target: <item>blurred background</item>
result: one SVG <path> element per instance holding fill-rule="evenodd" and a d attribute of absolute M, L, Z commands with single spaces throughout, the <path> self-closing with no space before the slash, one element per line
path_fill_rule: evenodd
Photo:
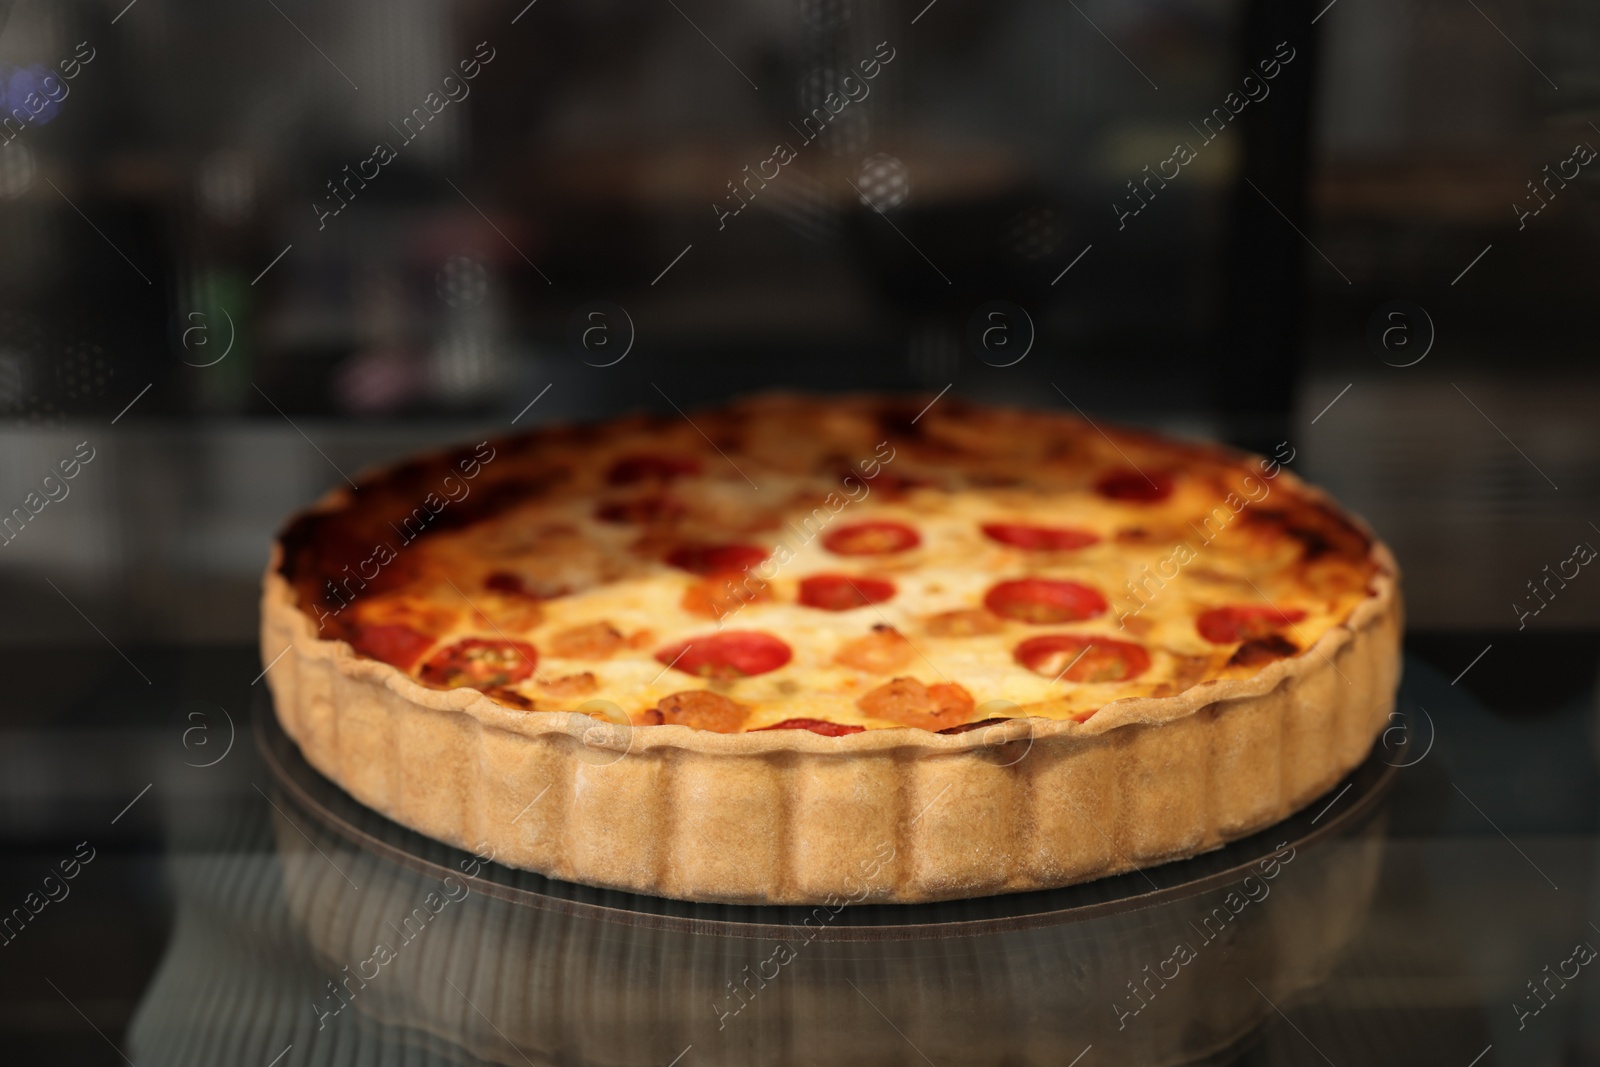
<path fill-rule="evenodd" d="M 220 784 L 125 769 L 169 764 L 190 747 L 183 702 L 203 698 L 247 718 L 260 571 L 282 518 L 357 471 L 427 446 L 636 410 L 685 411 L 762 389 L 893 390 L 1064 410 L 1267 450 L 1288 441 L 1298 473 L 1329 488 L 1393 545 L 1405 574 L 1410 645 L 1434 701 L 1463 700 L 1453 773 L 1475 774 L 1476 816 L 1439 777 L 1409 814 L 1418 833 L 1464 828 L 1503 851 L 1496 829 L 1570 836 L 1574 871 L 1594 866 L 1593 684 L 1600 659 L 1600 578 L 1573 580 L 1545 603 L 1529 590 L 1585 542 L 1600 545 L 1600 368 L 1593 339 L 1600 251 L 1600 6 L 1575 0 L 741 0 L 228 0 L 0 0 L 0 605 L 0 757 L 5 841 L 19 899 L 35 871 L 153 778 L 164 783 L 122 822 L 124 874 L 56 934 L 112 960 L 81 1014 L 119 1035 L 162 948 L 172 903 L 150 858 L 220 797 L 261 808 L 248 776 Z M 9 988 L 4 1018 L 42 1054 L 68 1039 L 88 1063 L 111 1054 L 32 976 Z M 1555 952 L 1484 951 L 1485 968 L 1514 989 Z M 1432 868 L 1442 884 L 1483 865 L 1476 853 Z M 1499 908 L 1496 887 L 1473 884 L 1474 902 Z M 1476 930 L 1481 911 L 1462 905 L 1452 921 Z M 37 963 L 68 942 L 36 938 Z M 1417 1003 L 1455 1003 L 1433 986 Z"/>
<path fill-rule="evenodd" d="M 1510 601 L 1600 517 L 1592 333 L 1599 188 L 1573 149 L 1596 140 L 1600 9 L 1568 0 L 1493 9 L 1462 0 L 1402 2 L 867 3 L 855 0 L 572 2 L 106 3 L 0 2 L 0 66 L 7 106 L 0 160 L 0 504 L 10 510 L 81 440 L 97 453 L 73 494 L 0 549 L 1 637 L 15 641 L 93 639 L 47 577 L 109 633 L 188 641 L 247 641 L 267 537 L 284 514 L 355 470 L 426 443 L 635 409 L 684 410 L 759 389 L 895 389 L 1062 408 L 1260 447 L 1290 439 L 1308 473 L 1368 517 L 1399 551 L 1418 624 L 1491 627 L 1517 621 Z M 1595 622 L 1600 595 L 1577 590 L 1539 619 L 1542 626 Z"/>

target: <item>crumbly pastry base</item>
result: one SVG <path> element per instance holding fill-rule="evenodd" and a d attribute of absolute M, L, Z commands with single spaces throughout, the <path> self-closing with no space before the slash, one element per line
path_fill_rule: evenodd
<path fill-rule="evenodd" d="M 1393 556 L 1374 541 L 1373 594 L 1304 653 L 1271 663 L 1251 678 L 1207 681 L 1173 697 L 1116 700 L 1085 722 L 1025 718 L 953 736 L 902 728 L 826 738 L 800 729 L 724 735 L 671 724 L 597 732 L 598 719 L 504 707 L 471 689 L 430 689 L 388 664 L 358 656 L 345 642 L 321 639 L 282 576 L 277 548 L 265 577 L 261 642 L 267 673 L 279 720 L 310 764 L 362 803 L 423 834 L 558 879 L 684 900 L 739 903 L 922 902 L 1058 887 L 1198 854 L 1266 827 L 1310 803 L 1362 761 L 1389 720 L 1400 669 L 1401 605 Z"/>

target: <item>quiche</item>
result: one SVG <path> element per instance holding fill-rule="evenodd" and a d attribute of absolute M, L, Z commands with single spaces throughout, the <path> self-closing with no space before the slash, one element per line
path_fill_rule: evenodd
<path fill-rule="evenodd" d="M 363 803 L 422 833 L 558 879 L 682 899 L 746 903 L 915 902 L 1055 887 L 1195 854 L 1263 828 L 1308 804 L 1364 759 L 1394 706 L 1401 622 L 1396 563 L 1364 526 L 1294 475 L 1289 441 L 1270 458 L 1096 425 L 1077 417 L 938 399 L 777 395 L 690 415 L 549 427 L 403 463 L 336 490 L 286 525 L 264 581 L 262 651 L 280 722 L 312 765 Z"/>

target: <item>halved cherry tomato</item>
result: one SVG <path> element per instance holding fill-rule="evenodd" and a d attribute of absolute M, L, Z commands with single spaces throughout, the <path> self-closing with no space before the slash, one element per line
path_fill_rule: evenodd
<path fill-rule="evenodd" d="M 864 732 L 865 726 L 842 724 L 810 718 L 791 718 L 767 727 L 758 728 L 755 732 L 767 730 L 802 729 L 826 736 L 835 737 Z"/>
<path fill-rule="evenodd" d="M 1101 538 L 1093 532 L 1067 527 L 1050 527 L 1016 523 L 988 523 L 981 527 L 982 532 L 991 539 L 1010 546 L 1033 551 L 1050 551 L 1080 549 L 1099 542 Z"/>
<path fill-rule="evenodd" d="M 574 626 L 558 631 L 545 640 L 546 651 L 553 657 L 589 660 L 607 660 L 627 643 L 622 633 L 606 620 Z"/>
<path fill-rule="evenodd" d="M 890 674 L 910 666 L 916 656 L 915 647 L 900 633 L 891 626 L 879 623 L 868 633 L 844 642 L 835 650 L 833 663 L 876 674 Z"/>
<path fill-rule="evenodd" d="M 1050 634 L 1027 639 L 1014 649 L 1015 660 L 1030 671 L 1052 678 L 1062 677 L 1071 682 L 1111 682 L 1132 680 L 1148 669 L 1151 660 L 1145 648 L 1137 644 L 1091 635 Z"/>
<path fill-rule="evenodd" d="M 1302 620 L 1307 616 L 1305 611 L 1293 608 L 1283 611 L 1269 605 L 1235 605 L 1207 610 L 1198 616 L 1196 624 L 1200 636 L 1214 644 L 1229 644 L 1266 637 L 1291 624 Z"/>
<path fill-rule="evenodd" d="M 1172 475 L 1163 471 L 1142 472 L 1132 468 L 1108 472 L 1098 480 L 1095 487 L 1097 492 L 1108 499 L 1138 503 L 1155 503 L 1166 499 L 1171 496 L 1174 486 Z"/>
<path fill-rule="evenodd" d="M 419 673 L 422 680 L 431 684 L 453 688 L 465 686 L 480 688 L 511 685 L 526 679 L 534 672 L 538 654 L 532 645 L 518 641 L 465 638 L 441 650 L 423 664 Z"/>
<path fill-rule="evenodd" d="M 766 560 L 770 554 L 769 550 L 753 545 L 732 543 L 728 544 L 692 544 L 682 546 L 672 551 L 665 559 L 670 565 L 697 575 L 706 576 L 737 574 Z"/>
<path fill-rule="evenodd" d="M 700 474 L 701 466 L 699 460 L 692 457 L 682 457 L 651 455 L 636 455 L 619 458 L 609 469 L 606 478 L 611 485 L 633 484 L 643 481 L 670 481 L 679 477 Z"/>
<path fill-rule="evenodd" d="M 715 575 L 690 584 L 680 600 L 680 607 L 688 613 L 719 620 L 750 603 L 771 601 L 775 599 L 770 585 L 757 576 L 727 575 Z"/>
<path fill-rule="evenodd" d="M 885 520 L 876 520 L 852 524 L 833 531 L 823 538 L 823 546 L 831 553 L 848 556 L 889 554 L 914 548 L 921 543 L 921 537 L 915 529 L 903 523 Z"/>
<path fill-rule="evenodd" d="M 1109 607 L 1104 597 L 1095 588 L 1072 581 L 1038 578 L 1027 578 L 998 583 L 989 590 L 984 599 L 984 604 L 991 612 L 1004 617 L 1034 624 L 1051 624 L 1084 620 L 1103 613 Z"/>
<path fill-rule="evenodd" d="M 361 626 L 351 640 L 352 646 L 361 654 L 390 664 L 403 670 L 409 670 L 426 649 L 432 645 L 435 639 L 402 625 L 389 625 Z"/>
<path fill-rule="evenodd" d="M 656 660 L 687 674 L 715 679 L 730 680 L 766 673 L 782 667 L 792 659 L 792 651 L 785 642 L 767 633 L 756 631 L 725 631 L 692 638 L 672 644 L 658 651 L 655 656 Z"/>
<path fill-rule="evenodd" d="M 905 726 L 935 730 L 959 724 L 971 715 L 975 706 L 975 697 L 959 683 L 940 683 L 930 686 L 911 676 L 896 677 L 857 699 L 857 706 L 873 717 L 888 719 Z"/>
<path fill-rule="evenodd" d="M 891 599 L 896 594 L 896 586 L 890 581 L 876 578 L 847 576 L 839 574 L 821 574 L 807 577 L 799 583 L 798 601 L 804 605 L 830 611 L 843 611 Z"/>
<path fill-rule="evenodd" d="M 654 710 L 661 715 L 661 724 L 683 725 L 696 729 L 722 733 L 735 733 L 740 731 L 751 711 L 750 707 L 707 689 L 698 689 L 676 693 L 662 699 Z"/>

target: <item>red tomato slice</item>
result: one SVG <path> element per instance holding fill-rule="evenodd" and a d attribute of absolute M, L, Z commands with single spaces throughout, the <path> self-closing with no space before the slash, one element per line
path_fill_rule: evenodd
<path fill-rule="evenodd" d="M 1037 578 L 1027 578 L 998 583 L 985 595 L 984 604 L 992 612 L 1003 617 L 1036 624 L 1051 624 L 1084 620 L 1103 613 L 1109 607 L 1104 597 L 1095 588 L 1072 581 Z"/>
<path fill-rule="evenodd" d="M 852 524 L 833 531 L 823 538 L 824 547 L 835 554 L 851 556 L 889 554 L 914 548 L 921 543 L 921 536 L 911 526 L 895 521 L 880 520 Z"/>
<path fill-rule="evenodd" d="M 687 674 L 722 680 L 731 680 L 770 672 L 787 664 L 792 659 L 792 651 L 785 642 L 767 633 L 756 631 L 726 631 L 692 638 L 662 648 L 655 655 L 656 660 Z"/>
<path fill-rule="evenodd" d="M 435 639 L 404 626 L 392 625 L 362 626 L 351 641 L 352 646 L 361 654 L 390 664 L 403 670 L 409 670 L 426 649 L 432 645 Z"/>
<path fill-rule="evenodd" d="M 891 599 L 896 594 L 896 586 L 889 580 L 865 577 L 854 577 L 837 574 L 822 574 L 807 577 L 800 582 L 798 598 L 801 604 L 828 611 L 843 611 Z"/>
<path fill-rule="evenodd" d="M 802 729 L 826 736 L 834 737 L 863 732 L 865 727 L 858 725 L 850 725 L 809 718 L 791 718 L 771 726 L 760 728 L 756 731 L 790 729 Z"/>
<path fill-rule="evenodd" d="M 1229 644 L 1271 636 L 1283 627 L 1302 620 L 1307 616 L 1305 611 L 1293 608 L 1283 611 L 1269 605 L 1253 605 L 1229 606 L 1207 610 L 1198 616 L 1196 624 L 1199 634 L 1208 641 L 1217 644 Z"/>
<path fill-rule="evenodd" d="M 606 476 L 608 482 L 613 485 L 622 485 L 648 481 L 670 481 L 678 477 L 698 475 L 701 471 L 701 465 L 698 459 L 691 457 L 680 457 L 653 455 L 636 455 L 619 458 L 611 467 Z"/>
<path fill-rule="evenodd" d="M 1174 486 L 1172 477 L 1169 473 L 1157 471 L 1143 473 L 1132 468 L 1113 471 L 1102 476 L 1095 485 L 1096 491 L 1108 499 L 1138 503 L 1153 503 L 1162 501 L 1171 496 Z"/>
<path fill-rule="evenodd" d="M 1025 550 L 1040 551 L 1050 551 L 1080 549 L 1099 542 L 1101 538 L 1093 532 L 1067 527 L 1049 527 L 1015 523 L 988 523 L 981 527 L 983 533 L 992 540 Z"/>
<path fill-rule="evenodd" d="M 1111 682 L 1132 680 L 1145 672 L 1151 663 L 1145 648 L 1137 644 L 1097 636 L 1053 634 L 1030 638 L 1020 643 L 1014 650 L 1015 661 L 1031 671 L 1052 678 L 1062 677 L 1071 682 Z"/>
<path fill-rule="evenodd" d="M 465 638 L 441 650 L 423 664 L 419 674 L 422 680 L 430 684 L 453 688 L 465 686 L 480 688 L 511 685 L 526 679 L 534 672 L 538 654 L 532 645 L 518 641 Z"/>
<path fill-rule="evenodd" d="M 665 559 L 670 565 L 697 575 L 708 576 L 739 573 L 766 560 L 770 554 L 769 550 L 756 546 L 736 543 L 732 544 L 694 544 L 681 546 L 670 553 Z"/>

